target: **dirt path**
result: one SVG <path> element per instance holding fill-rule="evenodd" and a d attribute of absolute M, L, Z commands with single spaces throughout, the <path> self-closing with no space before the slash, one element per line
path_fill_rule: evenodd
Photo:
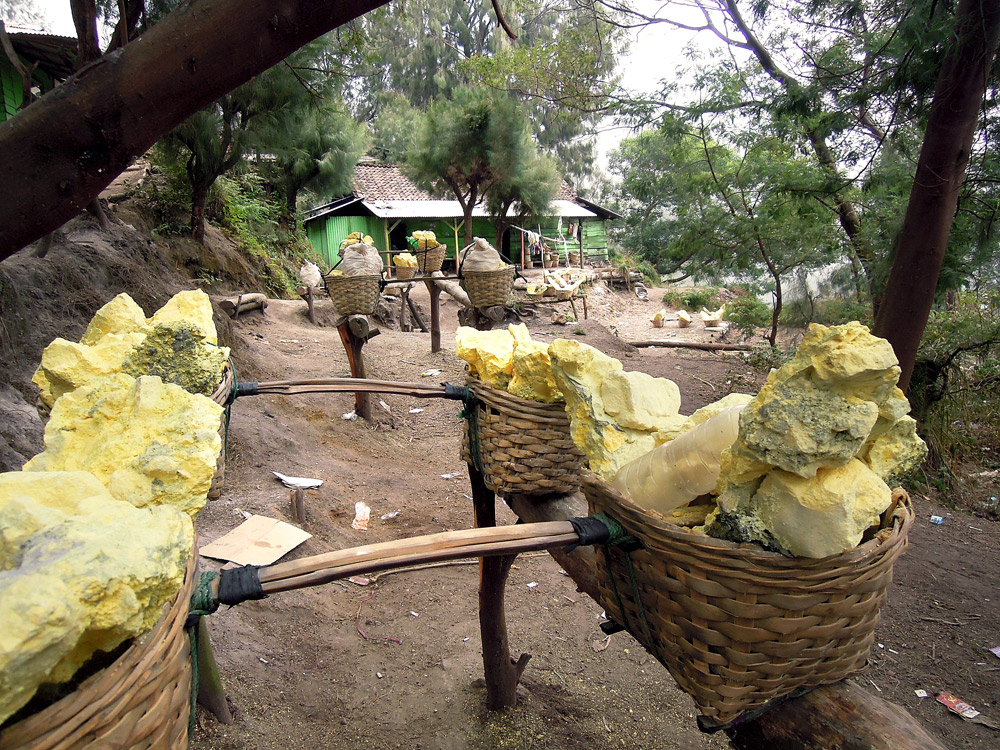
<path fill-rule="evenodd" d="M 469 563 L 382 575 L 366 587 L 348 583 L 283 594 L 223 611 L 209 618 L 216 652 L 238 719 L 226 727 L 200 712 L 194 749 L 286 748 L 693 748 L 728 747 L 724 738 L 703 736 L 695 727 L 693 704 L 657 662 L 625 633 L 605 639 L 598 626 L 601 613 L 545 553 L 521 556 L 511 574 L 506 598 L 512 650 L 534 654 L 522 682 L 520 707 L 503 715 L 485 713 L 477 609 L 478 569 Z M 226 492 L 199 517 L 202 544 L 238 526 L 245 511 L 289 520 L 288 493 L 269 472 L 321 478 L 325 485 L 307 496 L 309 540 L 290 557 L 473 525 L 468 478 L 459 455 L 460 425 L 456 403 L 388 395 L 373 398 L 374 423 L 344 420 L 353 407 L 353 395 L 241 398 L 233 408 Z M 943 708 L 914 698 L 914 687 L 949 689 L 989 714 L 997 711 L 999 660 L 982 649 L 1000 643 L 991 575 L 998 569 L 998 524 L 957 513 L 942 527 L 926 523 L 932 509 L 921 502 L 911 550 L 901 566 L 878 639 L 887 647 L 872 654 L 875 667 L 868 675 L 888 697 L 914 710 L 953 747 L 995 748 L 996 734 L 947 715 Z M 726 394 L 729 382 L 752 374 L 733 356 L 673 350 L 634 350 L 621 340 L 652 336 L 648 319 L 659 306 L 616 294 L 594 294 L 590 303 L 591 320 L 560 327 L 537 320 L 528 326 L 539 340 L 572 335 L 624 361 L 625 367 L 676 380 L 684 397 L 684 414 Z M 246 316 L 235 326 L 244 346 L 238 363 L 243 380 L 347 376 L 346 359 L 326 301 L 319 304 L 320 328 L 307 323 L 303 302 L 274 301 L 264 317 Z M 411 381 L 430 368 L 443 371 L 434 381 L 462 382 L 464 366 L 454 355 L 455 306 L 445 301 L 442 353 L 430 354 L 428 335 L 385 330 L 365 348 L 370 377 Z M 352 530 L 353 504 L 360 499 L 371 506 L 373 522 L 368 532 Z M 513 522 L 513 515 L 500 505 L 501 522 Z"/>

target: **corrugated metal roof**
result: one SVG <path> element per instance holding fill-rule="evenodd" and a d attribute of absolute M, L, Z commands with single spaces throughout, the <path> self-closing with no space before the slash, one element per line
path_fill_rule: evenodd
<path fill-rule="evenodd" d="M 362 201 L 363 205 L 375 215 L 381 218 L 451 218 L 460 219 L 464 216 L 461 205 L 457 200 L 431 200 Z M 597 217 L 595 213 L 571 201 L 562 199 L 552 201 L 546 216 L 574 218 L 590 218 Z M 480 205 L 473 208 L 473 218 L 489 218 L 490 214 Z"/>

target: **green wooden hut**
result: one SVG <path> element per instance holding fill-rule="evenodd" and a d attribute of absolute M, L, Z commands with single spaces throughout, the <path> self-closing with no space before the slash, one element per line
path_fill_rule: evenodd
<path fill-rule="evenodd" d="M 44 94 L 73 73 L 76 66 L 76 39 L 42 34 L 14 33 L 8 35 L 13 49 L 23 67 L 30 72 L 32 88 L 39 94 Z M 23 106 L 23 90 L 21 76 L 9 56 L 0 50 L 0 90 L 2 106 L 0 110 L 0 121 L 11 119 Z"/>
<path fill-rule="evenodd" d="M 354 190 L 351 194 L 310 210 L 303 219 L 309 240 L 330 268 L 339 260 L 340 241 L 353 232 L 370 235 L 380 252 L 385 253 L 387 266 L 392 254 L 407 251 L 406 238 L 414 231 L 431 230 L 448 249 L 447 258 L 453 259 L 464 238 L 464 217 L 459 201 L 437 199 L 415 185 L 396 165 L 361 163 L 354 168 Z M 532 248 L 529 232 L 542 236 L 550 249 L 565 259 L 568 252 L 582 252 L 587 262 L 606 260 L 608 256 L 606 221 L 622 217 L 614 212 L 576 196 L 565 182 L 550 208 L 550 213 L 532 226 L 511 229 L 506 232 L 500 250 L 509 259 L 518 264 L 541 264 L 542 259 L 537 248 Z M 472 233 L 493 242 L 496 234 L 495 224 L 481 206 L 476 206 L 472 218 Z"/>

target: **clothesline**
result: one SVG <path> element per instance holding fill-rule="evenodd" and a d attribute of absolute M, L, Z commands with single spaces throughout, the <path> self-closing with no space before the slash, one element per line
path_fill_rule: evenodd
<path fill-rule="evenodd" d="M 546 237 L 540 233 L 525 229 L 515 225 L 513 228 L 522 232 L 523 234 L 534 235 L 546 241 L 556 243 L 562 243 L 564 246 L 568 244 L 568 241 L 565 237 L 557 238 Z"/>

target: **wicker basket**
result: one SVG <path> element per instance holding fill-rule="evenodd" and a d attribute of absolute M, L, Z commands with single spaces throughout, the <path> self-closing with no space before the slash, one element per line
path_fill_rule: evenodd
<path fill-rule="evenodd" d="M 230 398 L 235 384 L 235 376 L 232 366 L 227 362 L 221 381 L 211 396 L 212 400 L 225 408 L 221 417 L 219 432 L 222 439 L 222 446 L 217 461 L 217 469 L 210 486 L 207 497 L 211 499 L 216 499 L 221 496 L 224 487 L 228 433 L 228 426 L 231 410 Z"/>
<path fill-rule="evenodd" d="M 563 404 L 546 404 L 520 398 L 485 385 L 478 378 L 468 377 L 467 385 L 477 401 L 463 426 L 462 458 L 468 463 L 475 465 L 469 438 L 471 428 L 486 485 L 498 493 L 538 495 L 574 492 L 579 486 L 579 476 L 585 456 L 572 441 L 569 422 Z"/>
<path fill-rule="evenodd" d="M 367 315 L 373 314 L 376 310 L 381 288 L 381 278 L 378 274 L 353 276 L 339 276 L 329 275 L 325 277 L 327 291 L 340 315 L 350 315 L 354 314 Z"/>
<path fill-rule="evenodd" d="M 419 270 L 424 273 L 428 273 L 441 270 L 447 250 L 447 246 L 440 243 L 437 247 L 426 250 L 417 250 L 412 253 L 417 256 Z"/>
<path fill-rule="evenodd" d="M 114 663 L 83 681 L 74 692 L 40 711 L 0 731 L 0 746 L 6 750 L 73 750 L 80 748 L 117 748 L 183 750 L 188 747 L 188 727 L 191 704 L 192 674 L 190 642 L 185 627 L 190 598 L 197 579 L 195 568 L 197 555 L 192 551 L 187 567 L 185 582 L 171 603 L 164 606 L 164 613 L 150 632 L 135 641 Z"/>
<path fill-rule="evenodd" d="M 414 278 L 417 268 L 412 266 L 396 266 L 396 278 L 400 281 L 409 280 Z"/>
<path fill-rule="evenodd" d="M 477 308 L 484 308 L 494 306 L 504 306 L 512 290 L 515 271 L 514 265 L 505 265 L 504 267 L 491 271 L 480 272 L 474 271 L 461 271 L 461 284 L 467 293 L 473 306 Z"/>
<path fill-rule="evenodd" d="M 707 731 L 721 729 L 757 715 L 771 703 L 823 684 L 835 683 L 865 667 L 895 559 L 904 551 L 913 515 L 907 494 L 901 490 L 893 491 L 894 502 L 873 539 L 846 553 L 822 559 L 790 558 L 750 545 L 741 545 L 693 533 L 645 513 L 598 477 L 586 471 L 581 481 L 591 512 L 605 511 L 641 542 L 643 548 L 627 553 L 620 548 L 597 548 L 597 576 L 600 598 L 609 618 L 625 626 L 670 672 L 679 685 L 693 697 L 701 715 L 698 724 Z"/>

